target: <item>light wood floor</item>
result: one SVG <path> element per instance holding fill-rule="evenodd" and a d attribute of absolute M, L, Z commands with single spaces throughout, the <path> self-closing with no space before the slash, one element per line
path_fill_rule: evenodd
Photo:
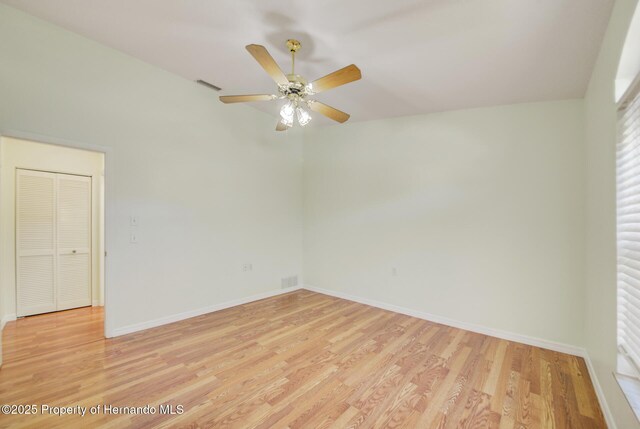
<path fill-rule="evenodd" d="M 7 325 L 4 336 L 5 363 L 0 372 L 0 404 L 44 404 L 63 406 L 110 404 L 115 406 L 184 405 L 184 415 L 10 416 L 0 416 L 0 427 L 42 428 L 63 427 L 129 427 L 346 428 L 395 427 L 420 428 L 606 428 L 583 358 L 489 337 L 307 291 L 298 291 L 110 340 L 101 339 L 101 316 L 96 310 L 82 309 L 24 319 Z"/>
<path fill-rule="evenodd" d="M 39 355 L 72 348 L 79 345 L 95 341 L 103 341 L 104 335 L 104 322 L 103 307 L 86 307 L 82 308 L 27 317 L 16 322 L 8 323 L 4 328 L 3 356 L 4 362 L 11 362 Z"/>

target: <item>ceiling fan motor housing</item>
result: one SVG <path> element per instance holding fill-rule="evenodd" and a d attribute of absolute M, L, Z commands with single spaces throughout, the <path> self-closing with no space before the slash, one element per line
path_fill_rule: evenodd
<path fill-rule="evenodd" d="M 308 95 L 307 88 L 307 81 L 302 76 L 295 74 L 290 74 L 286 76 L 289 81 L 289 85 L 283 85 L 280 89 L 281 93 L 286 96 L 292 95 L 296 95 L 302 97 Z"/>

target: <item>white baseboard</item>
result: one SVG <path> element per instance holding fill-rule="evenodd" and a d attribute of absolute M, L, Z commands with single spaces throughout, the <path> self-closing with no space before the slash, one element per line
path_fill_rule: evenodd
<path fill-rule="evenodd" d="M 1 332 L 4 328 L 7 322 L 14 321 L 16 320 L 16 314 L 7 314 L 9 315 L 5 315 L 0 321 L 0 330 Z"/>
<path fill-rule="evenodd" d="M 586 352 L 584 348 L 576 346 L 533 337 L 478 325 L 472 323 L 460 321 L 437 315 L 382 302 L 339 292 L 306 285 L 304 289 L 356 302 L 394 312 L 453 327 L 486 335 L 512 341 L 573 355 L 583 357 Z"/>
<path fill-rule="evenodd" d="M 292 292 L 301 289 L 300 287 L 292 287 L 290 288 L 275 290 L 217 304 L 159 318 L 144 322 L 129 325 L 111 330 L 108 337 L 115 337 L 132 333 L 160 326 L 209 313 L 263 299 Z"/>
<path fill-rule="evenodd" d="M 419 311 L 339 292 L 306 285 L 304 289 L 344 299 L 426 320 L 486 335 L 520 343 L 543 348 L 584 358 L 607 424 L 610 429 L 616 428 L 611 411 L 608 405 L 603 391 L 597 377 L 596 373 L 586 349 L 577 346 L 551 341 L 474 324 L 451 319 L 441 316 Z"/>
<path fill-rule="evenodd" d="M 599 382 L 595 369 L 589 356 L 586 350 L 583 357 L 586 363 L 588 371 L 590 375 L 594 389 L 602 410 L 606 422 L 609 429 L 616 429 L 617 426 L 615 424 L 612 413 L 609 407 L 603 390 Z"/>
<path fill-rule="evenodd" d="M 16 319 L 16 314 L 7 314 L 9 315 L 5 315 L 1 320 L 0 318 L 0 341 L 2 341 L 2 333 L 5 326 L 8 322 L 17 320 Z M 3 359 L 2 360 L 2 356 L 0 353 L 0 368 L 2 367 Z M 0 346 L 0 350 L 1 352 L 1 348 Z"/>
<path fill-rule="evenodd" d="M 593 365 L 587 352 L 584 348 L 486 327 L 466 322 L 458 321 L 441 316 L 419 311 L 339 292 L 306 285 L 302 287 L 296 287 L 271 291 L 197 309 L 114 329 L 109 337 L 119 336 L 144 330 L 232 307 L 302 289 L 340 298 L 414 317 L 494 337 L 582 357 L 584 358 L 607 424 L 610 429 L 616 429 L 615 423 Z M 10 314 L 3 317 L 0 321 L 0 333 L 7 322 L 16 320 L 16 314 Z"/>

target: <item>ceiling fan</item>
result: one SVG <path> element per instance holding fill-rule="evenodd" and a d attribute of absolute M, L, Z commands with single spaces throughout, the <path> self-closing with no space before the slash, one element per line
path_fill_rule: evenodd
<path fill-rule="evenodd" d="M 280 111 L 280 120 L 276 127 L 276 131 L 283 131 L 293 126 L 294 120 L 297 116 L 298 125 L 304 126 L 310 122 L 312 118 L 307 108 L 338 122 L 342 123 L 348 120 L 351 115 L 308 97 L 319 93 L 361 79 L 361 73 L 358 67 L 352 64 L 309 83 L 302 76 L 295 74 L 295 55 L 301 46 L 300 42 L 294 39 L 290 39 L 285 43 L 291 53 L 292 61 L 291 73 L 286 76 L 264 46 L 252 44 L 245 46 L 247 50 L 278 85 L 278 95 L 269 94 L 249 95 L 237 95 L 219 96 L 220 100 L 224 103 L 251 102 L 256 101 L 288 100 L 282 107 Z"/>

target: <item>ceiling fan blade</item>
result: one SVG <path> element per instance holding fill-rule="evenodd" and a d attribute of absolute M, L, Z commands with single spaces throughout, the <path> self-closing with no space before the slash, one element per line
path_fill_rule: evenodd
<path fill-rule="evenodd" d="M 284 131 L 290 128 L 281 121 L 279 121 L 276 127 L 276 131 Z"/>
<path fill-rule="evenodd" d="M 346 122 L 350 117 L 350 115 L 346 113 L 325 104 L 314 100 L 310 102 L 310 109 L 314 111 L 324 115 L 329 118 L 335 121 L 342 123 Z"/>
<path fill-rule="evenodd" d="M 255 44 L 251 44 L 246 46 L 247 51 L 252 55 L 277 84 L 284 85 L 288 84 L 289 82 L 286 76 L 264 46 Z"/>
<path fill-rule="evenodd" d="M 250 102 L 255 101 L 269 101 L 273 100 L 278 97 L 272 95 L 264 94 L 262 95 L 236 95 L 220 96 L 219 99 L 224 103 Z"/>
<path fill-rule="evenodd" d="M 348 66 L 327 75 L 312 82 L 308 85 L 311 89 L 313 93 L 319 93 L 342 85 L 361 79 L 361 72 L 359 68 L 353 64 Z"/>

